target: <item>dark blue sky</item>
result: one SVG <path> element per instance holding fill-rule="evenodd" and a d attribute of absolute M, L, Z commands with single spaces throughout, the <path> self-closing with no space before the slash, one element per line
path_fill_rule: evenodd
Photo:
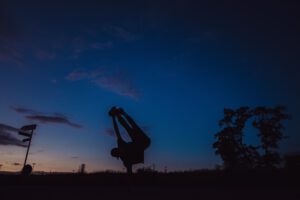
<path fill-rule="evenodd" d="M 282 153 L 299 151 L 300 89 L 299 64 L 298 56 L 300 52 L 298 4 L 290 1 L 238 2 L 219 1 L 208 3 L 200 3 L 196 1 L 108 1 L 104 4 L 97 1 L 78 1 L 74 2 L 48 1 L 27 1 L 1 0 L 0 5 L 0 85 L 1 135 L 6 134 L 4 126 L 20 127 L 27 123 L 35 123 L 39 125 L 34 138 L 29 163 L 36 163 L 36 170 L 57 171 L 69 171 L 76 170 L 80 163 L 86 163 L 89 171 L 112 169 L 122 169 L 122 164 L 110 156 L 109 152 L 116 144 L 115 138 L 111 136 L 112 124 L 107 112 L 111 106 L 116 105 L 124 107 L 152 138 L 153 143 L 146 153 L 146 166 L 154 164 L 160 169 L 168 168 L 174 170 L 205 168 L 212 168 L 221 161 L 214 154 L 212 147 L 215 133 L 219 130 L 218 122 L 223 116 L 223 107 L 255 106 L 262 105 L 268 106 L 285 105 L 293 118 L 288 122 L 286 132 L 289 138 L 281 144 Z M 2 141 L 0 147 L 2 170 L 20 170 L 16 163 L 22 163 L 25 149 L 16 145 L 8 145 Z M 257 140 L 253 133 L 246 133 L 246 142 L 255 144 Z M 10 133 L 16 138 L 17 133 Z"/>

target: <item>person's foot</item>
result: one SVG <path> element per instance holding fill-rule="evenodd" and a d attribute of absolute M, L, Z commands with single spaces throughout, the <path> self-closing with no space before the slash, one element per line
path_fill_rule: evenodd
<path fill-rule="evenodd" d="M 118 114 L 124 114 L 125 113 L 123 109 L 124 108 L 119 107 L 121 108 L 118 108 Z"/>
<path fill-rule="evenodd" d="M 111 116 L 115 116 L 117 111 L 117 108 L 114 106 L 113 106 L 108 113 L 110 117 Z"/>

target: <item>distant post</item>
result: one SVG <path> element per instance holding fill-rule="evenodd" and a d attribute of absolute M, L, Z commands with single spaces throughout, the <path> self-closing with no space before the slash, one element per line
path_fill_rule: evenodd
<path fill-rule="evenodd" d="M 22 173 L 26 175 L 29 175 L 31 173 L 32 169 L 33 168 L 29 165 L 26 165 L 29 152 L 31 144 L 32 136 L 33 136 L 33 132 L 36 128 L 38 126 L 34 124 L 32 125 L 27 125 L 22 127 L 19 131 L 19 135 L 25 136 L 26 138 L 21 141 L 25 142 L 29 142 L 27 148 L 27 150 L 23 166 Z"/>
<path fill-rule="evenodd" d="M 85 164 L 81 164 L 79 168 L 78 173 L 83 174 L 85 173 L 85 167 L 86 165 Z"/>

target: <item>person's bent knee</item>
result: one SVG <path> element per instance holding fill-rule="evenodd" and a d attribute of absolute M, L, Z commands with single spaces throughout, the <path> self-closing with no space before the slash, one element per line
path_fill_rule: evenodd
<path fill-rule="evenodd" d="M 151 144 L 151 140 L 152 139 L 149 138 L 145 139 L 144 143 L 145 149 L 149 147 Z"/>

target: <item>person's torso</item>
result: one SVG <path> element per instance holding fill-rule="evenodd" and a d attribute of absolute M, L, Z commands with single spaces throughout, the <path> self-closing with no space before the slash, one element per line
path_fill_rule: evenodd
<path fill-rule="evenodd" d="M 134 144 L 136 143 L 128 142 L 130 143 L 126 143 L 120 147 L 121 153 L 120 159 L 125 163 L 123 164 L 132 164 L 143 163 L 144 161 L 144 149 L 140 147 L 141 146 Z"/>

